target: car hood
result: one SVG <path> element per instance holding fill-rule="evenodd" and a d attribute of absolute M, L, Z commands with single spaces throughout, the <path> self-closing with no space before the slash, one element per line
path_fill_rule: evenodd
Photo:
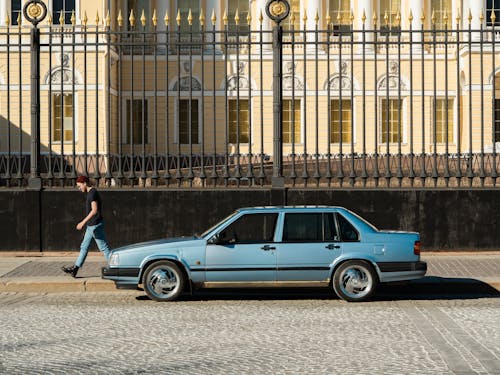
<path fill-rule="evenodd" d="M 113 248 L 113 252 L 121 252 L 137 250 L 143 250 L 150 249 L 158 247 L 174 247 L 181 243 L 185 246 L 188 242 L 199 241 L 202 239 L 192 236 L 194 237 L 186 237 L 168 238 L 138 243 L 133 244 L 118 248 L 114 249 Z"/>

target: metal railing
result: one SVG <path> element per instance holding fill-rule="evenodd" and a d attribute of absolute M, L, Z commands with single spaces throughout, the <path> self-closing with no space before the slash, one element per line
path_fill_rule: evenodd
<path fill-rule="evenodd" d="M 126 26 L 120 13 L 113 28 L 109 14 L 104 23 L 58 26 L 38 24 L 44 17 L 32 18 L 25 12 L 33 27 L 10 26 L 0 30 L 0 60 L 4 69 L 0 74 L 0 186 L 41 188 L 73 185 L 78 174 L 86 175 L 107 186 L 223 187 L 227 186 L 401 188 L 446 187 L 495 187 L 499 168 L 500 106 L 496 91 L 496 41 L 498 37 L 495 27 L 475 29 L 460 24 L 437 30 L 435 23 L 416 30 L 411 28 L 388 34 L 375 22 L 363 20 L 362 29 L 335 30 L 328 20 L 324 29 L 316 19 L 316 29 L 284 30 L 278 25 L 283 14 L 268 14 L 278 22 L 270 29 L 264 29 L 262 19 L 239 32 L 213 20 L 207 25 L 201 15 L 198 28 L 181 29 L 180 23 L 158 27 L 155 13 L 151 22 L 142 17 L 140 25 L 131 18 Z M 32 0 L 24 7 L 43 7 L 39 1 Z"/>

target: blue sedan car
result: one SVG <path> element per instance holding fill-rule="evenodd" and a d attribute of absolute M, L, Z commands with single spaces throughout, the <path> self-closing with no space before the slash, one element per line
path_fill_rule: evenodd
<path fill-rule="evenodd" d="M 300 207 L 263 207 L 241 208 L 199 236 L 167 239 L 137 244 L 115 249 L 110 258 L 108 266 L 102 270 L 102 278 L 113 280 L 118 288 L 136 288 L 142 285 L 147 295 L 155 301 L 172 301 L 179 297 L 183 291 L 194 288 L 245 287 L 329 287 L 342 299 L 349 301 L 365 301 L 371 297 L 380 283 L 416 279 L 425 276 L 427 263 L 420 261 L 420 237 L 418 233 L 380 230 L 356 214 L 342 207 L 316 206 Z"/>

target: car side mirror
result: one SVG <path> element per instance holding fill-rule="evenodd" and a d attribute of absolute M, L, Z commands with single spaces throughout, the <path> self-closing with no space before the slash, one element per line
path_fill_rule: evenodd
<path fill-rule="evenodd" d="M 216 245 L 224 245 L 228 243 L 228 242 L 226 238 L 226 232 L 221 232 L 216 234 L 211 238 L 210 243 Z"/>

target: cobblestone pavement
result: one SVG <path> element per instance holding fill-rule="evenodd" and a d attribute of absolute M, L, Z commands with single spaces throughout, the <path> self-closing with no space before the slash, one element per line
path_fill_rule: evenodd
<path fill-rule="evenodd" d="M 500 374 L 500 298 L 459 298 L 451 300 L 413 300 L 401 299 L 352 304 L 320 294 L 291 298 L 280 295 L 265 299 L 253 294 L 242 297 L 189 298 L 173 303 L 156 303 L 143 298 L 141 292 L 120 293 L 44 294 L 0 293 L 0 373 L 12 374 L 105 373 L 133 374 L 142 373 L 195 374 L 293 374 L 297 373 L 368 374 Z"/>

